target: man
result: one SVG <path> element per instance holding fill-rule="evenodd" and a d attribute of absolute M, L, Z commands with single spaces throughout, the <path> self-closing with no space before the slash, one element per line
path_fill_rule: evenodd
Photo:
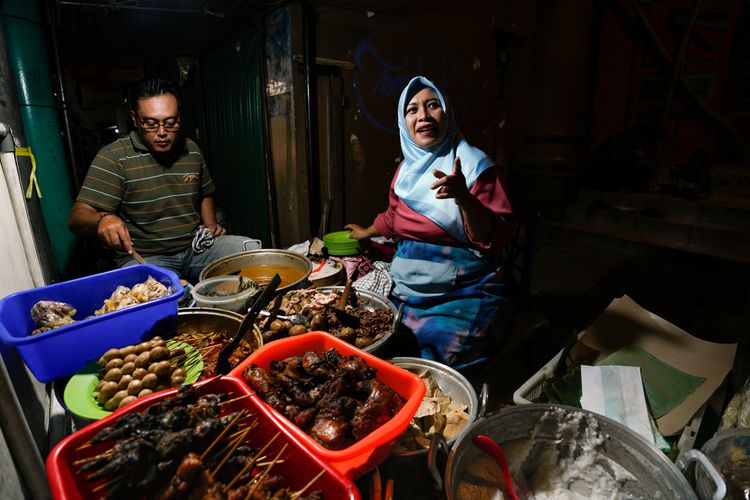
<path fill-rule="evenodd" d="M 196 281 L 204 266 L 227 255 L 259 247 L 259 242 L 243 237 L 225 235 L 225 229 L 217 222 L 213 196 L 215 188 L 199 148 L 194 142 L 180 134 L 179 104 L 175 84 L 165 79 L 150 79 L 137 84 L 133 98 L 130 114 L 135 130 L 101 149 L 93 161 L 69 216 L 69 227 L 76 234 L 82 236 L 96 236 L 107 246 L 115 249 L 118 266 L 135 264 L 134 256 L 140 254 L 146 262 L 166 268 L 191 281 Z"/>

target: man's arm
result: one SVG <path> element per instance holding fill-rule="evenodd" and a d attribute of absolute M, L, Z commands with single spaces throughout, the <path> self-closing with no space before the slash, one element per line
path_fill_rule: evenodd
<path fill-rule="evenodd" d="M 219 236 L 226 233 L 226 229 L 217 223 L 215 206 L 213 197 L 204 197 L 201 202 L 200 214 L 203 225 L 215 236 Z"/>
<path fill-rule="evenodd" d="M 82 202 L 76 201 L 71 210 L 68 223 L 70 230 L 74 233 L 80 236 L 97 236 L 107 247 L 123 250 L 131 254 L 133 249 L 132 242 L 127 229 L 123 220 L 113 213 L 107 212 L 102 212 L 90 205 Z"/>

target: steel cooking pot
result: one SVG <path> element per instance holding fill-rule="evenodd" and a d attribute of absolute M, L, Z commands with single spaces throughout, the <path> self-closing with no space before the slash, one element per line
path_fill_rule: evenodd
<path fill-rule="evenodd" d="M 466 498 L 467 488 L 479 487 L 492 488 L 495 483 L 481 476 L 476 469 L 478 462 L 486 459 L 473 442 L 475 436 L 484 434 L 501 444 L 509 455 L 510 469 L 522 471 L 515 479 L 526 473 L 528 478 L 537 471 L 549 471 L 549 466 L 542 465 L 547 457 L 545 449 L 551 446 L 561 446 L 559 452 L 580 450 L 595 431 L 602 438 L 595 448 L 598 458 L 613 462 L 627 472 L 619 474 L 620 481 L 617 496 L 621 498 L 646 498 L 693 499 L 697 498 L 689 483 L 674 464 L 659 450 L 626 427 L 608 418 L 589 411 L 560 405 L 542 404 L 530 404 L 505 408 L 477 420 L 454 446 L 449 455 L 445 476 L 445 495 L 448 500 Z M 584 488 L 581 492 L 585 497 L 585 485 L 574 485 Z"/>
<path fill-rule="evenodd" d="M 282 284 L 276 291 L 280 292 L 307 287 L 309 283 L 308 278 L 312 268 L 312 262 L 302 254 L 285 250 L 275 249 L 257 249 L 233 254 L 217 260 L 205 267 L 200 273 L 199 280 L 202 281 L 213 276 L 234 275 L 240 273 L 243 269 L 256 267 L 266 269 L 269 281 L 275 267 L 280 273 L 289 268 L 295 270 L 295 280 L 288 283 L 286 277 L 282 275 Z M 259 284 L 267 284 L 263 282 Z"/>

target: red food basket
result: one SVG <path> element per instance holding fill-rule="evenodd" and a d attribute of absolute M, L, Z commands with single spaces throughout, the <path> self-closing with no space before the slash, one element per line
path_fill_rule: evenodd
<path fill-rule="evenodd" d="M 322 352 L 333 347 L 342 355 L 360 357 L 370 366 L 377 370 L 376 378 L 391 388 L 407 401 L 393 418 L 364 438 L 350 446 L 340 450 L 332 450 L 325 448 L 281 414 L 263 402 L 259 395 L 255 396 L 273 415 L 283 427 L 287 429 L 319 457 L 334 466 L 337 470 L 351 478 L 356 479 L 374 468 L 387 458 L 393 447 L 397 438 L 405 431 L 423 399 L 426 389 L 422 380 L 416 375 L 367 353 L 325 332 L 312 332 L 274 341 L 257 350 L 229 373 L 233 376 L 241 379 L 245 370 L 252 364 L 269 371 L 271 361 L 284 359 L 291 356 L 301 355 L 307 351 Z"/>
<path fill-rule="evenodd" d="M 243 396 L 247 397 L 227 403 L 222 413 L 229 413 L 243 409 L 248 410 L 258 419 L 258 423 L 247 436 L 246 443 L 252 446 L 261 447 L 277 434 L 282 433 L 268 448 L 266 455 L 273 458 L 284 445 L 289 444 L 282 461 L 273 466 L 272 474 L 283 476 L 288 487 L 294 490 L 301 489 L 320 473 L 324 472 L 305 493 L 317 490 L 322 491 L 324 498 L 333 500 L 344 499 L 360 500 L 360 494 L 355 485 L 329 464 L 317 457 L 299 442 L 297 438 L 277 423 L 274 418 L 263 405 L 257 403 L 252 392 L 242 380 L 229 377 L 216 377 L 194 385 L 199 395 L 214 393 L 227 393 L 231 399 Z M 125 414 L 145 411 L 151 405 L 175 394 L 178 389 L 172 389 L 147 396 L 82 429 L 63 440 L 51 452 L 45 462 L 53 499 L 66 499 L 103 498 L 106 492 L 93 491 L 107 481 L 103 478 L 97 482 L 87 481 L 76 465 L 79 461 L 96 455 L 111 447 L 111 441 L 89 445 L 90 440 L 103 428 L 113 426 L 117 420 Z"/>

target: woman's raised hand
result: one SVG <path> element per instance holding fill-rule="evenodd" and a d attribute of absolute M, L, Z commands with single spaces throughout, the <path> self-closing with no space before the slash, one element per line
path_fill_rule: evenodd
<path fill-rule="evenodd" d="M 438 199 L 447 199 L 454 198 L 457 204 L 461 205 L 470 195 L 469 191 L 466 185 L 466 179 L 462 172 L 460 158 L 456 157 L 454 163 L 454 171 L 450 174 L 446 174 L 440 170 L 434 169 L 432 173 L 438 179 L 429 187 L 433 190 L 437 190 L 435 197 Z"/>

